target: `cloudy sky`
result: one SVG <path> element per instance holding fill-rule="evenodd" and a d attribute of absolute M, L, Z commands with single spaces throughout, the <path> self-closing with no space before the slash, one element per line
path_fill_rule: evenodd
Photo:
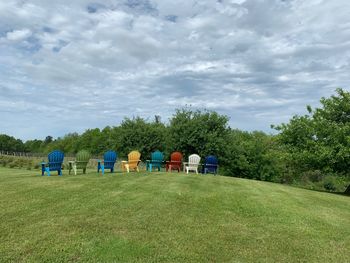
<path fill-rule="evenodd" d="M 0 132 L 24 139 L 43 138 L 47 135 L 61 136 L 69 132 L 82 132 L 88 128 L 118 125 L 124 117 L 140 116 L 152 119 L 154 115 L 160 115 L 164 122 L 174 113 L 174 109 L 188 105 L 197 108 L 215 110 L 230 117 L 230 127 L 246 130 L 262 130 L 271 133 L 270 125 L 288 121 L 293 114 L 305 114 L 305 104 L 317 106 L 320 97 L 332 95 L 337 87 L 350 88 L 350 0 L 180 0 L 94 0 L 54 0 L 12 0 L 0 2 Z"/>

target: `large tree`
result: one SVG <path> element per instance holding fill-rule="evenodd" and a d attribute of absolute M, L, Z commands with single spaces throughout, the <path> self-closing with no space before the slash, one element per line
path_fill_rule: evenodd
<path fill-rule="evenodd" d="M 168 146 L 172 147 L 171 151 L 176 150 L 182 151 L 187 157 L 189 154 L 196 153 L 203 156 L 211 154 L 219 156 L 222 156 L 226 143 L 228 132 L 228 117 L 211 111 L 195 111 L 188 109 L 179 109 L 170 120 L 170 128 L 169 132 L 170 134 Z"/>
<path fill-rule="evenodd" d="M 19 139 L 14 138 L 14 137 L 3 134 L 0 134 L 0 150 L 5 151 L 17 152 L 21 152 L 25 151 L 25 148 L 23 142 Z"/>
<path fill-rule="evenodd" d="M 301 169 L 318 170 L 330 172 L 344 176 L 349 176 L 350 160 L 350 93 L 342 89 L 337 89 L 336 94 L 328 98 L 323 97 L 320 101 L 321 107 L 313 109 L 309 106 L 307 108 L 309 114 L 302 116 L 294 116 L 289 123 L 278 126 L 275 128 L 280 131 L 279 138 L 281 142 L 287 146 L 293 157 L 300 166 Z M 349 186 L 346 192 L 350 192 Z"/>
<path fill-rule="evenodd" d="M 165 150 L 167 129 L 165 125 L 159 121 L 149 122 L 140 117 L 136 117 L 131 119 L 126 117 L 122 122 L 120 126 L 115 128 L 115 137 L 116 147 L 121 155 L 125 157 L 129 152 L 133 150 L 137 150 L 141 152 L 141 159 L 145 160 L 150 158 L 151 152 L 158 150 L 163 151 Z"/>

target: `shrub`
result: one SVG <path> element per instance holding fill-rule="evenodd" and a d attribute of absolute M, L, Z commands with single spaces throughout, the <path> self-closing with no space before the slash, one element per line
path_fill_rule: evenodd
<path fill-rule="evenodd" d="M 15 168 L 24 168 L 29 170 L 34 169 L 39 169 L 40 167 L 39 160 L 36 158 L 21 157 L 11 156 L 0 156 L 0 165 L 4 167 Z"/>
<path fill-rule="evenodd" d="M 311 182 L 314 183 L 322 181 L 324 178 L 324 174 L 319 170 L 312 170 L 310 171 L 306 171 L 302 173 L 301 177 L 301 181 L 305 183 Z"/>
<path fill-rule="evenodd" d="M 282 175 L 280 179 L 280 183 L 285 184 L 290 184 L 294 183 L 295 179 L 295 178 L 292 174 L 288 173 L 286 173 Z"/>
<path fill-rule="evenodd" d="M 337 189 L 337 185 L 336 178 L 329 176 L 327 176 L 323 182 L 323 186 L 325 190 L 332 192 L 335 192 Z"/>
<path fill-rule="evenodd" d="M 8 163 L 8 158 L 7 160 L 6 156 L 0 156 L 0 165 L 4 167 L 6 167 Z"/>

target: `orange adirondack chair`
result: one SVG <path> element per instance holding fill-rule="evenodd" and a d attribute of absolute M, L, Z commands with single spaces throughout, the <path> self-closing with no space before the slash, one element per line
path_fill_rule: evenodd
<path fill-rule="evenodd" d="M 170 157 L 170 161 L 167 161 L 166 164 L 166 171 L 170 170 L 171 173 L 171 170 L 178 170 L 179 173 L 181 169 L 182 159 L 182 153 L 178 152 L 173 152 Z"/>
<path fill-rule="evenodd" d="M 128 161 L 122 161 L 122 170 L 124 171 L 126 170 L 129 174 L 130 170 L 134 170 L 139 172 L 139 170 L 138 166 L 140 162 L 140 159 L 141 153 L 137 151 L 133 151 L 128 154 Z"/>

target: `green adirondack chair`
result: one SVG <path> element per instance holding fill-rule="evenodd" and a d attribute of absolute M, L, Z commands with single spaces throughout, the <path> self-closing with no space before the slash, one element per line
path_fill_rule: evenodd
<path fill-rule="evenodd" d="M 91 156 L 91 155 L 88 151 L 84 150 L 82 150 L 78 152 L 76 156 L 76 160 L 74 161 L 70 161 L 69 164 L 69 174 L 70 174 L 72 169 L 73 169 L 75 176 L 77 173 L 77 169 L 82 169 L 84 175 L 86 172 L 86 168 L 88 163 Z"/>

